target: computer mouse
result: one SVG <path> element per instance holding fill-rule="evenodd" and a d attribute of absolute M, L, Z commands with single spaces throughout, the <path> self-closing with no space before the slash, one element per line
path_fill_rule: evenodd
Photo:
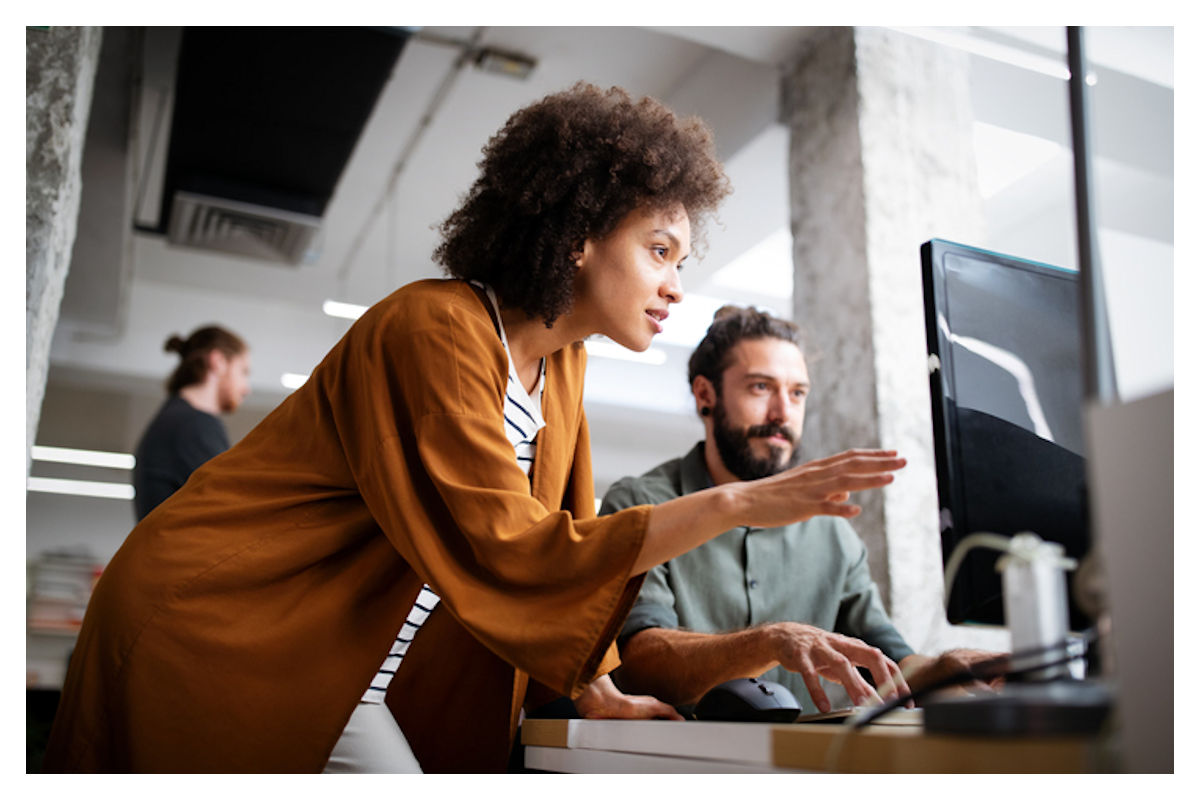
<path fill-rule="evenodd" d="M 709 721 L 739 721 L 791 723 L 801 714 L 802 707 L 790 690 L 778 683 L 757 678 L 739 678 L 719 684 L 706 692 L 697 704 L 694 712 L 697 719 Z"/>

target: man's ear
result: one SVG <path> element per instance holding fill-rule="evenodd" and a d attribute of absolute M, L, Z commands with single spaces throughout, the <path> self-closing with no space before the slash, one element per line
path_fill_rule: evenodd
<path fill-rule="evenodd" d="M 215 374 L 220 375 L 228 368 L 228 359 L 223 352 L 215 348 L 208 352 L 206 359 L 208 371 Z"/>
<path fill-rule="evenodd" d="M 697 412 L 702 416 L 708 416 L 716 403 L 716 391 L 711 381 L 703 375 L 697 375 L 692 381 L 692 391 L 696 404 Z"/>

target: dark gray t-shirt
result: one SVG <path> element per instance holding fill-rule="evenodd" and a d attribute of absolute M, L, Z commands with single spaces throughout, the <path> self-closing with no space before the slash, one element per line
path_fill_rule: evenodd
<path fill-rule="evenodd" d="M 228 436 L 220 419 L 209 413 L 197 409 L 178 395 L 171 395 L 164 403 L 144 433 L 135 453 L 135 466 L 133 472 L 135 510 L 139 521 L 185 483 L 193 471 L 208 460 L 229 448 Z"/>

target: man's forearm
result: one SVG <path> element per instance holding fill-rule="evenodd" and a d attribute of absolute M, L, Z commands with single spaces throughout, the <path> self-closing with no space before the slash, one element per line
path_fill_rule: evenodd
<path fill-rule="evenodd" d="M 632 636 L 621 650 L 622 665 L 618 674 L 622 685 L 628 691 L 649 694 L 674 705 L 693 704 L 711 687 L 728 680 L 741 677 L 756 677 L 780 663 L 772 657 L 773 649 L 769 644 L 769 625 L 730 633 L 710 634 L 660 628 L 646 629 Z"/>

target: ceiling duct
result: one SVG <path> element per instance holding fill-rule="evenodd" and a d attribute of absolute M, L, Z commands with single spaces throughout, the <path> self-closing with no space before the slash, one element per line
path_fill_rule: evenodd
<path fill-rule="evenodd" d="M 302 261 L 320 227 L 321 218 L 250 204 L 178 191 L 174 195 L 167 237 L 171 243 L 198 248 L 216 250 L 265 260 L 296 264 Z"/>
<path fill-rule="evenodd" d="M 183 28 L 158 225 L 150 230 L 166 234 L 170 243 L 294 265 L 302 262 L 311 245 L 338 181 L 410 33 L 400 28 Z"/>

